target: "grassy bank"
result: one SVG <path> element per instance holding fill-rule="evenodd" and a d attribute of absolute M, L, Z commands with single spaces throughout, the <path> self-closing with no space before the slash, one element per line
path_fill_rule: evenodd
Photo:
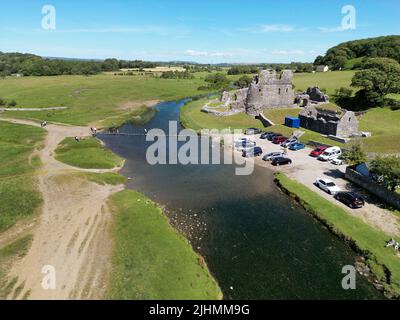
<path fill-rule="evenodd" d="M 0 121 L 0 198 L 1 202 L 0 207 L 0 232 L 9 228 L 15 224 L 19 219 L 31 216 L 40 206 L 42 201 L 40 193 L 36 189 L 33 174 L 40 164 L 39 158 L 30 155 L 43 142 L 46 132 L 42 129 L 30 126 L 14 124 Z"/>
<path fill-rule="evenodd" d="M 115 213 L 113 231 L 114 242 L 113 261 L 113 270 L 111 277 L 108 299 L 132 299 L 136 300 L 143 299 L 147 300 L 152 299 L 221 299 L 221 292 L 202 259 L 195 254 L 187 241 L 172 228 L 160 208 L 153 202 L 136 192 L 126 190 L 116 194 L 112 197 L 110 203 Z"/>
<path fill-rule="evenodd" d="M 139 113 L 146 112 L 141 106 L 140 102 L 159 100 L 166 101 L 175 100 L 204 93 L 197 88 L 204 84 L 204 80 L 197 76 L 193 79 L 188 80 L 170 79 L 161 79 L 148 76 L 116 76 L 112 74 L 102 74 L 94 76 L 71 76 L 8 78 L 0 80 L 0 96 L 5 99 L 17 101 L 18 107 L 33 108 L 56 107 L 68 107 L 67 110 L 36 112 L 9 112 L 10 116 L 27 118 L 79 125 L 87 125 L 103 120 L 107 123 L 119 123 L 121 118 L 126 119 L 135 119 Z M 131 107 L 134 101 L 136 107 Z"/>
<path fill-rule="evenodd" d="M 196 131 L 200 131 L 202 129 L 218 129 L 220 130 L 229 128 L 236 129 L 245 129 L 251 127 L 261 127 L 261 122 L 243 113 L 231 116 L 225 117 L 217 117 L 213 115 L 201 112 L 202 107 L 207 103 L 208 99 L 202 99 L 195 101 L 191 102 L 186 105 L 181 109 L 180 118 L 181 122 L 185 128 L 190 128 Z"/>
<path fill-rule="evenodd" d="M 390 296 L 400 298 L 400 259 L 392 248 L 385 248 L 386 242 L 392 237 L 366 224 L 360 219 L 351 215 L 340 207 L 323 198 L 303 185 L 290 179 L 283 173 L 276 174 L 276 180 L 279 186 L 287 193 L 299 202 L 305 209 L 319 220 L 337 235 L 344 239 L 356 250 L 365 257 L 372 272 L 378 280 L 384 284 L 385 292 Z"/>
<path fill-rule="evenodd" d="M 122 166 L 123 161 L 120 157 L 103 147 L 100 141 L 94 138 L 88 138 L 84 139 L 77 143 L 74 138 L 65 138 L 60 144 L 56 150 L 56 159 L 72 166 L 89 169 L 110 169 Z"/>
<path fill-rule="evenodd" d="M 370 110 L 360 118 L 360 130 L 372 132 L 372 137 L 362 140 L 364 146 L 367 152 L 372 152 L 395 153 L 400 153 L 400 110 L 394 111 L 389 108 L 376 108 Z"/>

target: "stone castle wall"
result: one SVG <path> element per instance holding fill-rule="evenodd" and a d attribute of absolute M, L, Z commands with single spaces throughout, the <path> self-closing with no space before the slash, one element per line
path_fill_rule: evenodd
<path fill-rule="evenodd" d="M 251 115 L 258 116 L 264 109 L 283 108 L 293 107 L 294 103 L 294 93 L 292 81 L 293 75 L 291 70 L 284 70 L 280 76 L 275 71 L 267 70 L 263 70 L 260 75 L 255 77 L 249 88 L 246 103 L 246 112 Z"/>

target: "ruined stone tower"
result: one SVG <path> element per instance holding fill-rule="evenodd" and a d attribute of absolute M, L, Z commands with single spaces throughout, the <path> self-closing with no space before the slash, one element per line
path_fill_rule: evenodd
<path fill-rule="evenodd" d="M 264 109 L 283 108 L 294 107 L 294 93 L 292 81 L 293 75 L 292 70 L 285 70 L 280 74 L 273 70 L 263 70 L 259 75 L 255 77 L 249 88 L 245 105 L 246 111 L 249 115 L 258 116 Z"/>

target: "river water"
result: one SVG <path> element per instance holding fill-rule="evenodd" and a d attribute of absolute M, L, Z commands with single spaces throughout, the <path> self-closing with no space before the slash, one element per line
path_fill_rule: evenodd
<path fill-rule="evenodd" d="M 173 226 L 185 235 L 190 241 L 194 249 L 205 258 L 210 270 L 218 282 L 226 299 L 380 299 L 384 297 L 364 278 L 357 274 L 357 290 L 343 290 L 341 284 L 343 276 L 341 272 L 344 265 L 354 265 L 356 256 L 349 248 L 286 196 L 280 192 L 273 182 L 273 172 L 257 166 L 251 176 L 236 176 L 234 165 L 149 165 L 146 159 L 146 149 L 150 144 L 142 134 L 145 129 L 159 128 L 167 131 L 169 121 L 174 120 L 179 121 L 179 113 L 186 100 L 176 102 L 168 102 L 157 105 L 158 112 L 154 118 L 144 126 L 125 125 L 119 131 L 125 133 L 139 133 L 134 136 L 119 136 L 99 135 L 109 148 L 127 160 L 121 173 L 130 179 L 127 188 L 135 189 L 162 205 Z"/>

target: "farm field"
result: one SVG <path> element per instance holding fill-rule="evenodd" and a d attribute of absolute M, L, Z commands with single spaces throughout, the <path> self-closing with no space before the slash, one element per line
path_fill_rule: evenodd
<path fill-rule="evenodd" d="M 142 76 L 116 76 L 108 74 L 103 74 L 89 77 L 83 76 L 30 77 L 20 78 L 8 78 L 1 80 L 0 91 L 0 97 L 7 100 L 15 100 L 20 108 L 68 107 L 64 110 L 37 112 L 6 112 L 10 116 L 79 125 L 95 124 L 107 118 L 114 119 L 117 125 L 124 119 L 136 118 L 145 112 L 143 105 L 154 104 L 158 101 L 162 100 L 166 101 L 179 99 L 204 93 L 197 88 L 205 83 L 200 76 L 190 80 L 164 79 Z"/>
<path fill-rule="evenodd" d="M 343 87 L 349 88 L 351 83 L 352 78 L 356 71 L 332 71 L 334 72 L 318 73 L 306 73 L 294 74 L 294 78 L 293 80 L 295 87 L 295 91 L 305 91 L 308 87 L 313 86 L 317 86 L 322 89 L 325 89 L 328 95 L 333 95 L 336 89 Z"/>

